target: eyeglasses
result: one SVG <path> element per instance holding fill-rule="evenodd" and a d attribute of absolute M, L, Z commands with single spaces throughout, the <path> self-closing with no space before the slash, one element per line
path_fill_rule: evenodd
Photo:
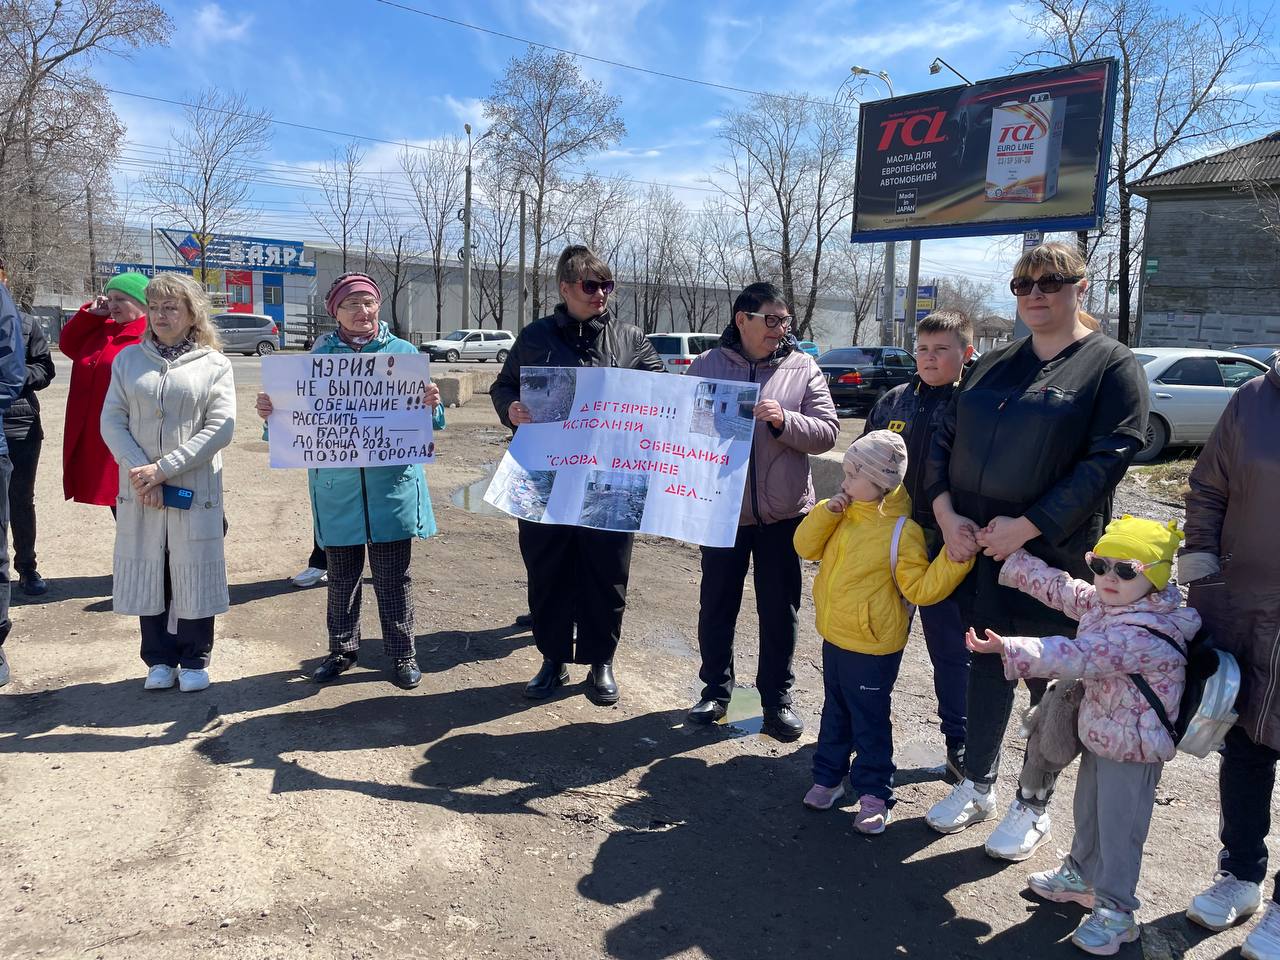
<path fill-rule="evenodd" d="M 1123 581 L 1132 581 L 1144 571 L 1158 565 L 1172 562 L 1167 560 L 1162 560 L 1149 563 L 1145 563 L 1134 560 L 1116 560 L 1100 557 L 1090 551 L 1086 553 L 1085 557 L 1088 567 L 1095 575 L 1104 576 L 1114 569 L 1118 578 Z"/>
<path fill-rule="evenodd" d="M 781 316 L 748 311 L 744 311 L 747 315 L 761 318 L 764 322 L 767 328 L 774 329 L 780 327 L 789 328 L 794 321 L 794 317 L 789 315 Z"/>
<path fill-rule="evenodd" d="M 339 304 L 338 309 L 351 313 L 357 312 L 361 310 L 372 310 L 377 309 L 380 305 L 380 301 L 375 299 L 367 300 L 347 300 Z"/>
<path fill-rule="evenodd" d="M 1032 292 L 1033 287 L 1038 287 L 1043 294 L 1052 294 L 1060 291 L 1065 284 L 1073 285 L 1084 278 L 1080 276 L 1065 276 L 1059 273 L 1050 273 L 1042 276 L 1037 280 L 1027 277 L 1015 277 L 1010 282 L 1011 292 L 1017 297 L 1024 297 Z"/>
<path fill-rule="evenodd" d="M 594 280 L 581 280 L 579 283 L 584 293 L 588 296 L 594 296 L 601 291 L 607 296 L 613 292 L 616 286 L 615 281 L 611 280 L 600 281 Z"/>

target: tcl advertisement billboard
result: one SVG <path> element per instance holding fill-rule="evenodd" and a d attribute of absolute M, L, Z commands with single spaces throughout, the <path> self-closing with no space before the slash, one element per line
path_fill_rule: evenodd
<path fill-rule="evenodd" d="M 1059 231 L 1098 227 L 1103 211 L 1116 91 L 1116 60 L 1105 59 L 861 104 L 853 240 L 857 242 L 1020 233 L 1031 229 Z"/>

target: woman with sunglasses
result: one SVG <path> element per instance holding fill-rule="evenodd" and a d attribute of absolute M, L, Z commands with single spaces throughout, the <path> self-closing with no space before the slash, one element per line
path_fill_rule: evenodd
<path fill-rule="evenodd" d="M 687 372 L 693 376 L 760 383 L 759 399 L 754 409 L 755 428 L 735 545 L 724 548 L 703 547 L 698 632 L 703 689 L 699 702 L 687 713 L 689 722 L 708 725 L 724 716 L 735 684 L 733 642 L 748 564 L 753 564 L 759 631 L 759 655 L 755 680 L 762 704 L 765 731 L 780 740 L 793 741 L 801 735 L 804 726 L 791 704 L 792 669 L 802 585 L 801 564 L 792 539 L 798 526 L 815 502 L 808 457 L 832 449 L 839 433 L 839 420 L 824 376 L 813 358 L 799 350 L 790 330 L 792 319 L 782 292 L 773 283 L 759 282 L 747 286 L 736 298 L 731 319 L 718 346 L 695 359 Z"/>
<path fill-rule="evenodd" d="M 527 569 L 528 600 L 535 642 L 544 662 L 524 691 L 530 699 L 546 699 L 569 680 L 568 663 L 590 665 L 586 692 L 598 705 L 617 703 L 619 692 L 612 666 L 624 614 L 633 536 L 629 533 L 518 520 L 520 550 Z M 610 268 L 586 246 L 574 245 L 562 251 L 556 269 L 561 300 L 552 314 L 530 324 L 519 335 L 489 392 L 499 419 L 512 430 L 532 421 L 531 411 L 520 400 L 520 374 L 523 367 L 613 367 L 662 372 L 662 361 L 639 327 L 615 319 L 607 305 L 615 285 Z"/>
<path fill-rule="evenodd" d="M 1025 251 L 1015 266 L 1010 287 L 1030 335 L 985 355 L 969 370 L 935 433 L 925 471 L 925 489 L 953 560 L 977 555 L 977 563 L 955 595 L 966 624 L 1016 636 L 1075 636 L 1076 623 L 1068 617 L 999 582 L 1001 562 L 1019 548 L 1080 580 L 1090 576 L 1083 559 L 1111 518 L 1113 491 L 1143 441 L 1148 411 L 1147 380 L 1129 348 L 1103 335 L 1080 304 L 1087 287 L 1085 262 L 1074 246 L 1052 242 Z M 977 652 L 972 658 L 967 691 L 968 722 L 963 780 L 925 815 L 933 829 L 951 834 L 996 815 L 998 806 L 996 784 L 1002 743 L 1011 713 L 1017 679 L 1007 679 L 999 655 Z M 1016 861 L 1025 860 L 1050 836 L 1049 789 L 1044 798 L 1019 794 L 984 846 L 989 856 Z M 1045 680 L 1027 679 L 1034 703 L 1043 694 Z"/>

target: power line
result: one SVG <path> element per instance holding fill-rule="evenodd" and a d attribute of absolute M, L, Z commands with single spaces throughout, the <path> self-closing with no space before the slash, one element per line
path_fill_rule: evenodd
<path fill-rule="evenodd" d="M 532 40 L 416 8 L 393 0 L 373 0 L 377 3 L 462 28 L 564 54 L 580 59 L 667 79 L 732 92 L 824 107 L 841 106 L 833 102 L 785 95 L 756 90 L 710 81 L 687 77 L 610 59 L 603 58 Z"/>

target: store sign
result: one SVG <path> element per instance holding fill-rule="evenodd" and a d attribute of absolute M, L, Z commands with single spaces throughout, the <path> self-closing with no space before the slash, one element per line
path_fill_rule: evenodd
<path fill-rule="evenodd" d="M 271 239 L 234 235 L 209 234 L 206 241 L 205 262 L 208 267 L 221 269 L 282 272 L 312 276 L 316 274 L 315 263 L 306 261 L 304 244 L 299 241 Z M 198 266 L 200 262 L 200 243 L 195 234 L 169 229 L 160 229 L 160 233 L 173 250 L 189 265 Z"/>

